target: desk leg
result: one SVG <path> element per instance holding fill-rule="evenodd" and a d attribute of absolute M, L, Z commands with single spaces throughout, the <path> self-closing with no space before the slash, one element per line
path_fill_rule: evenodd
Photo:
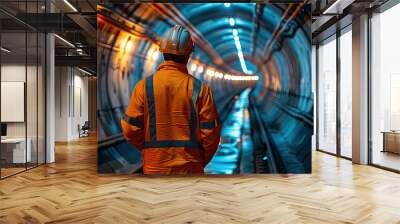
<path fill-rule="evenodd" d="M 380 152 L 386 152 L 386 135 L 387 134 L 383 133 L 383 150 Z"/>

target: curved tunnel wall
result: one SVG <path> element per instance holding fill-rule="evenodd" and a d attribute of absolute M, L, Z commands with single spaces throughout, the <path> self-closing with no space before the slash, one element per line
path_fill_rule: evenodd
<path fill-rule="evenodd" d="M 310 10 L 308 5 L 299 4 L 280 5 L 270 4 L 236 3 L 227 8 L 221 3 L 193 4 L 115 4 L 103 3 L 98 6 L 98 135 L 99 147 L 98 156 L 100 172 L 134 172 L 141 167 L 140 153 L 127 144 L 121 134 L 120 120 L 129 102 L 130 94 L 137 82 L 141 79 L 154 73 L 163 59 L 157 49 L 157 41 L 167 29 L 175 24 L 181 24 L 192 33 L 196 47 L 187 68 L 191 74 L 207 83 L 211 87 L 222 121 L 224 121 L 232 108 L 235 97 L 248 88 L 252 89 L 250 96 L 251 105 L 249 109 L 253 127 L 252 136 L 261 159 L 268 160 L 269 165 L 266 172 L 289 172 L 294 173 L 311 172 L 311 145 L 313 104 L 311 89 L 311 63 Z M 243 53 L 243 58 L 251 74 L 246 73 L 239 58 L 239 48 Z M 258 80 L 231 80 L 231 77 L 251 77 L 257 76 Z M 233 32 L 237 32 L 239 46 L 234 36 Z"/>

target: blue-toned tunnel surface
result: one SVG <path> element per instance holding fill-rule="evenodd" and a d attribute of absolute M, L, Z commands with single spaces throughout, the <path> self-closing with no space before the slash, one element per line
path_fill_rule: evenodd
<path fill-rule="evenodd" d="M 311 136 L 313 132 L 313 100 L 311 82 L 311 14 L 309 4 L 207 3 L 177 4 L 165 3 L 118 4 L 103 3 L 98 5 L 98 134 L 98 172 L 128 173 L 141 172 L 141 153 L 125 141 L 122 135 L 120 121 L 129 102 L 131 92 L 138 81 L 154 73 L 164 57 L 158 52 L 157 44 L 164 32 L 172 26 L 178 24 L 186 28 L 191 34 L 196 46 L 188 65 L 189 73 L 207 83 L 212 90 L 223 126 L 220 144 L 217 152 L 205 169 L 205 173 L 220 174 L 263 173 L 311 173 Z"/>
<path fill-rule="evenodd" d="M 249 138 L 250 128 L 250 124 L 248 110 L 249 101 L 248 100 L 250 89 L 245 89 L 235 101 L 235 104 L 226 120 L 223 122 L 221 134 L 221 139 L 219 147 L 215 155 L 205 169 L 205 173 L 216 174 L 227 174 L 250 173 L 254 173 L 253 148 L 251 138 Z"/>

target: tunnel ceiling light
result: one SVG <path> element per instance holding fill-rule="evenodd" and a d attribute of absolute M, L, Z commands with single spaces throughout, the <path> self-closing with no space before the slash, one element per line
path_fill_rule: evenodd
<path fill-rule="evenodd" d="M 75 48 L 75 45 L 65 39 L 60 36 L 56 34 L 53 35 L 63 42 L 69 46 L 73 48 Z"/>
<path fill-rule="evenodd" d="M 78 10 L 67 0 L 63 0 L 65 4 L 67 4 L 74 12 L 78 12 Z"/>
<path fill-rule="evenodd" d="M 12 51 L 6 48 L 2 47 L 0 48 L 2 52 L 3 51 L 7 53 L 10 53 Z"/>
<path fill-rule="evenodd" d="M 158 46 L 156 45 L 151 45 L 149 50 L 147 51 L 146 56 L 147 59 L 153 62 L 158 61 L 161 54 L 158 49 Z M 127 48 L 128 46 L 128 42 L 132 42 L 129 45 L 132 45 L 128 47 L 130 48 L 134 47 L 133 46 L 134 41 L 128 37 L 128 39 L 123 39 L 121 42 L 120 47 L 126 50 L 123 51 L 125 52 L 132 49 L 128 49 Z"/>
<path fill-rule="evenodd" d="M 226 7 L 230 7 L 231 3 L 224 3 L 225 8 Z"/>
<path fill-rule="evenodd" d="M 158 59 L 160 55 L 159 51 L 157 50 L 153 52 L 152 58 L 154 61 L 158 60 Z"/>
<path fill-rule="evenodd" d="M 191 71 L 194 72 L 196 71 L 197 65 L 196 64 L 192 64 L 191 67 Z"/>
<path fill-rule="evenodd" d="M 243 53 L 241 45 L 239 35 L 238 37 L 238 32 L 235 28 L 233 31 L 233 32 L 235 44 L 237 48 L 239 61 L 240 61 L 240 64 L 244 73 L 249 74 L 251 74 L 247 67 L 246 62 L 245 62 Z"/>
<path fill-rule="evenodd" d="M 237 36 L 238 34 L 238 30 L 237 29 L 233 29 L 233 31 L 232 31 L 234 36 Z"/>
<path fill-rule="evenodd" d="M 222 79 L 224 76 L 222 73 L 218 72 L 216 72 L 214 76 L 220 79 Z"/>
<path fill-rule="evenodd" d="M 230 26 L 234 27 L 233 26 L 235 25 L 235 21 L 234 18 L 230 18 L 229 20 Z"/>
<path fill-rule="evenodd" d="M 211 70 L 207 70 L 206 74 L 212 77 L 214 76 L 214 71 Z"/>
<path fill-rule="evenodd" d="M 129 39 L 125 47 L 125 52 L 129 52 L 131 49 L 133 45 L 132 41 L 130 40 Z"/>
<path fill-rule="evenodd" d="M 201 74 L 204 70 L 205 69 L 201 66 L 199 66 L 198 69 L 198 73 Z"/>

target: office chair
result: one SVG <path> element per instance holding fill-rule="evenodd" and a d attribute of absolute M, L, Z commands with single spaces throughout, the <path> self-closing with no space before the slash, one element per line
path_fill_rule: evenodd
<path fill-rule="evenodd" d="M 83 124 L 80 128 L 80 126 L 78 123 L 79 138 L 84 137 L 90 136 L 89 135 L 90 126 L 89 121 L 85 121 L 84 126 Z"/>

